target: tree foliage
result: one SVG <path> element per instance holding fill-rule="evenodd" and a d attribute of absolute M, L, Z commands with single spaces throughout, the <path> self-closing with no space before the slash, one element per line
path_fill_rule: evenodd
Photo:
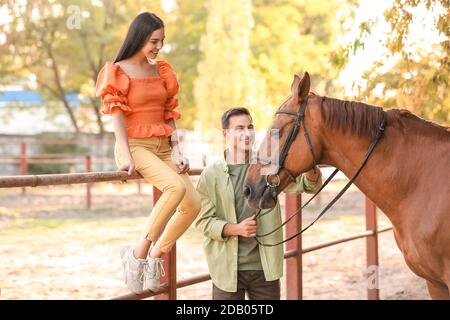
<path fill-rule="evenodd" d="M 148 1 L 120 1 L 100 0 L 96 1 L 76 0 L 60 0 L 56 2 L 47 0 L 25 2 L 7 1 L 1 8 L 7 11 L 9 20 L 0 24 L 0 33 L 6 34 L 6 41 L 0 48 L 1 57 L 0 70 L 0 84 L 16 84 L 21 80 L 27 87 L 35 82 L 38 90 L 44 97 L 47 107 L 55 109 L 53 113 L 64 112 L 70 117 L 73 130 L 77 132 L 81 130 L 89 131 L 93 123 L 97 125 L 92 131 L 100 133 L 104 131 L 100 111 L 100 102 L 95 96 L 94 88 L 97 75 L 106 60 L 113 60 L 130 22 L 136 13 L 146 8 Z M 90 108 L 76 108 L 67 101 L 66 95 L 71 92 L 79 92 L 83 102 Z M 30 78 L 36 81 L 22 81 Z"/>
<path fill-rule="evenodd" d="M 363 77 L 368 85 L 359 87 L 358 99 L 362 100 L 388 108 L 403 108 L 408 109 L 423 117 L 446 125 L 450 125 L 450 99 L 449 90 L 450 68 L 449 54 L 450 46 L 450 33 L 449 18 L 450 2 L 446 0 L 433 1 L 429 0 L 394 0 L 392 6 L 384 12 L 384 17 L 391 27 L 382 44 L 387 49 L 388 55 L 375 62 L 371 68 L 364 73 Z M 425 10 L 427 15 L 434 16 L 434 32 L 440 36 L 440 41 L 428 47 L 417 48 L 411 44 L 412 33 L 411 29 L 416 17 L 414 13 L 418 9 Z M 360 37 L 347 47 L 342 49 L 341 60 L 337 59 L 342 67 L 351 55 L 363 46 L 376 24 L 372 21 L 365 21 L 360 27 Z M 385 62 L 392 57 L 397 58 L 396 63 L 386 71 Z"/>
<path fill-rule="evenodd" d="M 93 94 L 97 74 L 107 60 L 113 60 L 132 19 L 141 11 L 151 11 L 162 17 L 166 25 L 166 47 L 160 58 L 168 60 L 174 67 L 180 83 L 179 101 L 182 118 L 177 126 L 185 128 L 193 128 L 196 120 L 205 128 L 211 127 L 218 128 L 220 116 L 224 109 L 234 106 L 247 106 L 252 110 L 258 128 L 267 125 L 273 111 L 289 93 L 289 87 L 294 73 L 311 72 L 314 90 L 324 94 L 334 94 L 338 89 L 336 81 L 338 70 L 330 64 L 330 57 L 338 47 L 336 39 L 341 33 L 341 21 L 352 11 L 347 8 L 356 0 L 243 0 L 216 1 L 178 0 L 173 8 L 166 12 L 161 9 L 162 1 L 126 0 L 45 0 L 24 2 L 3 1 L 0 10 L 7 10 L 8 21 L 0 21 L 0 84 L 25 84 L 25 87 L 35 85 L 54 114 L 65 112 L 72 121 L 72 131 L 103 132 L 104 119 L 100 113 L 100 102 Z M 83 108 L 74 107 L 65 97 L 70 91 L 79 93 L 83 103 Z M 79 27 L 69 27 L 79 15 Z M 2 44 L 2 34 L 5 40 Z"/>

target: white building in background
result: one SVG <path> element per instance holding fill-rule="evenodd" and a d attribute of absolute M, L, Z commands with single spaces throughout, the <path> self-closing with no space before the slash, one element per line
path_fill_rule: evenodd
<path fill-rule="evenodd" d="M 52 132 L 71 131 L 72 125 L 68 116 L 63 110 L 55 115 L 51 109 L 46 107 L 45 103 L 37 91 L 19 90 L 7 90 L 0 93 L 0 134 L 36 134 L 44 132 Z M 75 92 L 66 96 L 70 105 L 75 108 L 80 106 L 80 100 Z"/>
<path fill-rule="evenodd" d="M 29 158 L 37 154 L 48 153 L 42 144 L 33 142 L 37 140 L 74 140 L 79 142 L 79 146 L 87 150 L 78 156 L 83 158 L 85 154 L 89 154 L 92 158 L 103 159 L 111 159 L 110 163 L 106 162 L 93 163 L 93 171 L 107 171 L 115 169 L 112 153 L 114 145 L 114 138 L 112 134 L 98 135 L 90 133 L 81 133 L 77 135 L 74 131 L 73 126 L 68 115 L 63 108 L 57 109 L 48 105 L 37 91 L 25 90 L 19 87 L 10 87 L 0 92 L 0 175 L 13 175 L 20 174 L 20 165 L 16 160 L 21 156 L 21 143 L 26 143 L 26 153 Z M 82 107 L 82 103 L 77 93 L 66 94 L 66 99 L 75 112 Z M 80 164 L 75 164 L 70 168 L 75 172 L 84 172 L 84 162 L 80 161 Z"/>

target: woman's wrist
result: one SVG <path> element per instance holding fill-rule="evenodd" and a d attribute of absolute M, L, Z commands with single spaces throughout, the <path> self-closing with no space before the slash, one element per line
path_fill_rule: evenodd
<path fill-rule="evenodd" d="M 179 145 L 178 141 L 172 141 L 170 142 L 171 148 L 173 153 L 180 156 L 182 155 L 181 150 L 179 146 Z"/>
<path fill-rule="evenodd" d="M 178 145 L 178 141 L 176 140 L 170 140 L 170 144 L 172 148 L 179 146 Z"/>

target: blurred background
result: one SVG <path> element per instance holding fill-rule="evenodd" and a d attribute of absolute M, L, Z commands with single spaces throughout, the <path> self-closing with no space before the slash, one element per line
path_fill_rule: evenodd
<path fill-rule="evenodd" d="M 142 11 L 154 12 L 165 21 L 166 43 L 159 58 L 172 64 L 180 83 L 179 108 L 182 118 L 177 122 L 185 151 L 193 167 L 203 167 L 221 155 L 220 115 L 232 106 L 245 106 L 251 110 L 257 132 L 265 132 L 274 111 L 289 94 L 293 75 L 308 71 L 312 78 L 311 89 L 319 95 L 360 101 L 386 108 L 405 108 L 426 119 L 445 125 L 450 125 L 449 69 L 450 33 L 450 4 L 449 0 L 188 0 L 52 0 L 0 0 L 0 175 L 60 173 L 116 170 L 112 155 L 114 140 L 110 116 L 100 114 L 101 103 L 94 91 L 97 75 L 106 61 L 113 60 L 134 17 Z M 124 292 L 118 255 L 121 243 L 137 240 L 140 228 L 151 209 L 151 187 L 141 182 L 137 184 L 98 183 L 92 186 L 92 201 L 86 203 L 84 186 L 43 187 L 30 189 L 0 189 L 0 299 L 107 298 Z M 347 257 L 357 255 L 358 249 L 347 246 L 328 253 L 328 262 L 315 261 L 323 254 L 311 254 L 312 260 L 305 259 L 305 268 L 320 270 L 321 278 L 306 279 L 305 298 L 344 298 L 365 299 L 362 271 L 364 263 Z M 407 269 L 391 235 L 385 235 L 386 273 L 394 277 L 382 279 L 387 287 L 381 298 L 428 298 L 423 284 Z M 356 188 L 347 194 L 328 220 L 309 234 L 311 240 L 330 235 L 336 236 L 364 225 L 363 196 Z M 180 241 L 180 247 L 196 246 L 195 256 L 186 255 L 186 250 L 179 250 L 187 270 L 180 270 L 180 277 L 207 268 L 201 250 L 201 236 L 192 229 Z M 210 283 L 195 285 L 180 297 L 210 299 Z M 316 212 L 346 178 L 341 175 L 306 215 Z M 341 274 L 332 268 L 342 259 Z M 332 275 L 325 277 L 327 267 Z M 358 282 L 362 289 L 354 289 Z"/>
<path fill-rule="evenodd" d="M 427 119 L 449 124 L 450 103 L 448 90 L 449 68 L 449 0 L 443 0 L 359 0 L 227 0 L 98 1 L 81 1 L 1 1 L 0 7 L 0 86 L 1 133 L 36 133 L 61 130 L 68 132 L 101 134 L 110 130 L 109 117 L 102 117 L 94 91 L 97 74 L 106 61 L 113 60 L 123 40 L 131 20 L 142 11 L 153 11 L 165 21 L 167 39 L 161 58 L 170 62 L 177 73 L 181 87 L 179 96 L 182 118 L 178 124 L 180 128 L 193 129 L 197 126 L 203 129 L 218 128 L 220 115 L 231 106 L 246 106 L 252 109 L 258 129 L 267 127 L 272 113 L 288 94 L 293 74 L 308 71 L 312 77 L 312 89 L 321 95 L 353 99 L 390 108 L 406 108 Z"/>

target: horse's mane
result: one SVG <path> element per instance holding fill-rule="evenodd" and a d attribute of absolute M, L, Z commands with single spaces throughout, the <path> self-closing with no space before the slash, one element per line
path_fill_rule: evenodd
<path fill-rule="evenodd" d="M 420 117 L 419 117 L 408 110 L 404 109 L 392 109 L 393 114 L 396 119 L 400 121 L 404 119 L 408 119 L 413 121 L 415 124 L 420 125 L 425 128 L 430 130 L 430 131 L 448 136 L 450 133 L 450 127 L 448 127 L 444 126 L 432 121 L 426 120 Z"/>
<path fill-rule="evenodd" d="M 351 101 L 347 101 L 326 97 L 321 105 L 321 117 L 325 124 L 332 129 L 336 129 L 342 132 L 347 132 L 367 137 L 373 139 L 375 138 L 384 113 L 383 108 L 359 102 Z M 392 121 L 401 121 L 404 119 L 409 119 L 426 130 L 439 134 L 448 135 L 450 131 L 449 127 L 442 126 L 434 122 L 425 120 L 406 110 L 393 109 L 389 111 L 388 124 Z"/>
<path fill-rule="evenodd" d="M 383 108 L 353 101 L 346 101 L 333 98 L 323 97 L 323 101 L 321 104 L 321 113 L 322 121 L 329 127 L 343 132 L 347 132 L 374 139 L 377 134 L 379 126 L 383 118 Z"/>

